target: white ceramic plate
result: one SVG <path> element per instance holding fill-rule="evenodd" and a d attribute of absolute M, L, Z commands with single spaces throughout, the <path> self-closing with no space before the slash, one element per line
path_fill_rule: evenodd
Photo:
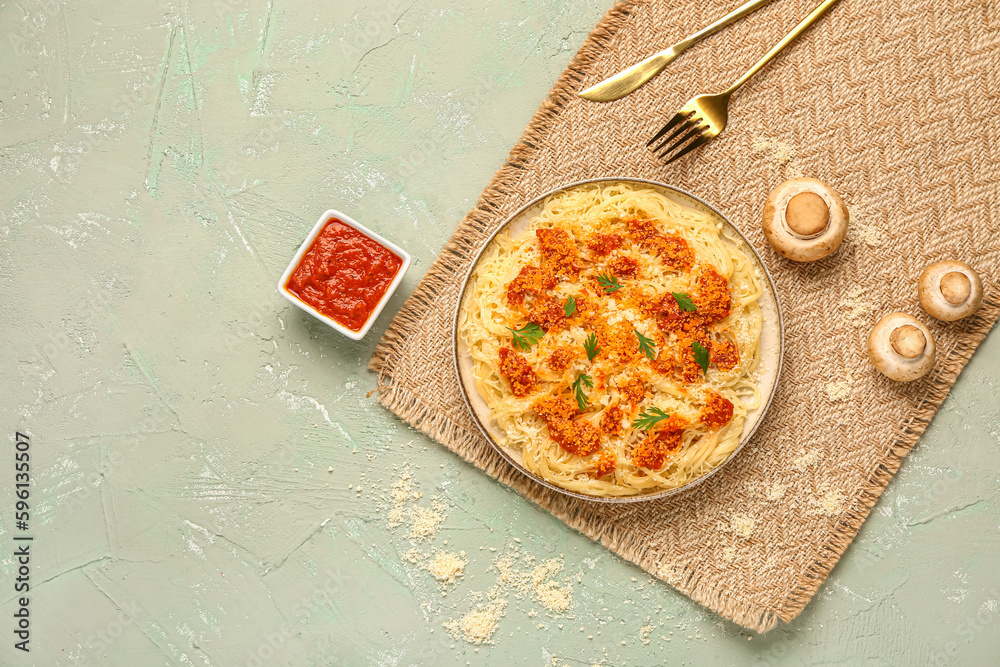
<path fill-rule="evenodd" d="M 658 182 L 633 178 L 602 178 L 568 184 L 540 196 L 517 211 L 498 228 L 479 252 L 463 282 L 461 294 L 453 321 L 454 362 L 464 400 L 477 426 L 489 442 L 507 461 L 536 482 L 561 493 L 586 500 L 611 503 L 639 502 L 662 498 L 693 487 L 713 475 L 735 457 L 755 432 L 769 408 L 780 374 L 783 355 L 783 328 L 780 308 L 771 277 L 760 258 L 741 232 L 713 207 L 689 193 Z M 506 436 L 490 418 L 489 410 L 485 401 L 476 390 L 472 360 L 458 334 L 458 315 L 466 299 L 473 273 L 481 258 L 494 242 L 497 235 L 506 229 L 514 238 L 526 228 L 530 220 L 541 212 L 545 199 L 556 193 L 585 184 L 609 184 L 627 182 L 649 187 L 684 206 L 704 212 L 730 229 L 740 241 L 738 246 L 755 262 L 763 288 L 763 294 L 759 300 L 763 315 L 763 326 L 761 336 L 761 369 L 759 383 L 764 399 L 761 406 L 748 414 L 740 443 L 727 460 L 704 475 L 681 487 L 638 496 L 608 498 L 586 495 L 564 489 L 533 474 L 523 464 L 520 451 L 505 444 Z"/>

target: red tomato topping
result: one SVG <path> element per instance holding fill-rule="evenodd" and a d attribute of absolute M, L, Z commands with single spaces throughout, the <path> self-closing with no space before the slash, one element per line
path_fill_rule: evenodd
<path fill-rule="evenodd" d="M 594 233 L 587 241 L 587 247 L 599 255 L 606 256 L 612 251 L 622 246 L 623 238 L 617 234 Z"/>
<path fill-rule="evenodd" d="M 616 469 L 616 460 L 614 454 L 609 451 L 605 450 L 598 454 L 594 469 L 590 476 L 597 478 L 602 477 L 611 473 Z"/>
<path fill-rule="evenodd" d="M 565 399 L 552 396 L 545 396 L 535 401 L 532 406 L 536 413 L 544 420 L 549 421 L 555 419 L 567 419 L 579 412 L 578 408 L 575 404 Z"/>
<path fill-rule="evenodd" d="M 655 431 L 647 436 L 633 451 L 632 461 L 635 466 L 655 470 L 661 469 L 664 465 L 668 455 L 679 449 L 684 428 L 688 424 L 681 418 L 676 415 L 672 415 Z"/>
<path fill-rule="evenodd" d="M 530 365 L 521 355 L 508 348 L 500 348 L 499 353 L 500 362 L 499 367 L 500 371 L 508 381 L 515 396 L 522 397 L 528 395 L 536 386 L 536 377 Z"/>
<path fill-rule="evenodd" d="M 569 453 L 581 456 L 587 456 L 598 450 L 601 446 L 601 435 L 599 429 L 584 421 L 573 421 L 557 417 L 548 421 L 549 432 L 552 439 L 560 445 L 563 449 Z"/>
<path fill-rule="evenodd" d="M 667 236 L 661 233 L 654 222 L 650 220 L 633 219 L 627 222 L 628 229 L 632 236 L 643 246 L 660 257 L 661 261 L 669 267 L 680 270 L 687 270 L 693 265 L 695 257 L 693 250 L 685 239 L 677 236 Z"/>
<path fill-rule="evenodd" d="M 692 321 L 697 319 L 697 315 L 690 313 L 681 310 L 674 296 L 669 292 L 660 299 L 657 318 L 657 323 L 660 329 L 665 333 L 679 332 L 688 328 L 686 325 Z"/>
<path fill-rule="evenodd" d="M 558 228 L 542 228 L 535 231 L 538 239 L 542 257 L 557 273 L 564 274 L 575 270 L 574 261 L 577 257 L 577 250 L 575 242 L 565 230 Z"/>
<path fill-rule="evenodd" d="M 580 356 L 579 348 L 571 346 L 561 346 L 552 351 L 547 363 L 553 371 L 562 372 L 568 367 L 571 362 Z"/>
<path fill-rule="evenodd" d="M 552 328 L 556 327 L 566 319 L 563 305 L 553 297 L 543 296 L 536 300 L 534 306 L 528 316 L 528 320 L 537 324 L 547 331 Z"/>
<path fill-rule="evenodd" d="M 612 275 L 624 279 L 630 279 L 635 277 L 638 272 L 638 262 L 630 257 L 620 256 L 609 261 L 607 266 Z"/>
<path fill-rule="evenodd" d="M 739 362 L 739 350 L 736 344 L 728 339 L 724 339 L 713 343 L 711 347 L 710 361 L 716 364 L 719 369 L 724 372 L 731 370 L 737 366 Z"/>
<path fill-rule="evenodd" d="M 616 435 L 620 435 L 624 429 L 622 424 L 625 414 L 622 408 L 616 405 L 607 408 L 600 420 L 600 428 L 607 433 Z"/>
<path fill-rule="evenodd" d="M 725 425 L 732 419 L 734 412 L 734 407 L 732 402 L 713 391 L 709 390 L 706 402 L 701 412 L 701 418 L 704 423 L 710 427 L 720 427 Z"/>
<path fill-rule="evenodd" d="M 709 323 L 729 317 L 731 306 L 731 297 L 728 285 L 728 279 L 720 274 L 714 267 L 708 266 L 698 278 L 698 291 L 694 298 L 699 314 Z"/>
<path fill-rule="evenodd" d="M 522 267 L 518 275 L 507 285 L 507 299 L 513 305 L 522 305 L 525 295 L 540 295 L 553 288 L 557 280 L 554 274 L 547 268 L 541 268 L 529 265 Z"/>

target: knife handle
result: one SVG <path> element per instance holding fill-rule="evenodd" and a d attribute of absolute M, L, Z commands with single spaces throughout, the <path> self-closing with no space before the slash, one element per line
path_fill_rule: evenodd
<path fill-rule="evenodd" d="M 749 1 L 702 29 L 684 39 L 673 46 L 672 49 L 676 55 L 678 55 L 698 42 L 771 1 L 772 0 L 749 0 Z"/>

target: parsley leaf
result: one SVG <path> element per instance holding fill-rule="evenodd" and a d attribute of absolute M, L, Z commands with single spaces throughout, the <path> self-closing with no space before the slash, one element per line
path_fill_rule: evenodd
<path fill-rule="evenodd" d="M 688 312 L 696 312 L 697 308 L 688 293 L 680 292 L 671 292 L 672 295 L 681 311 Z"/>
<path fill-rule="evenodd" d="M 696 363 L 702 368 L 703 374 L 707 372 L 709 361 L 709 351 L 701 345 L 698 341 L 693 341 L 691 345 Z"/>
<path fill-rule="evenodd" d="M 637 428 L 646 431 L 650 430 L 653 426 L 663 420 L 667 419 L 670 415 L 666 413 L 661 409 L 657 407 L 653 407 L 638 415 L 632 425 L 633 428 Z"/>
<path fill-rule="evenodd" d="M 576 311 L 576 301 L 574 296 L 568 297 L 564 306 L 564 313 L 567 318 L 573 315 Z"/>
<path fill-rule="evenodd" d="M 598 274 L 597 280 L 601 287 L 609 294 L 613 293 L 619 290 L 623 287 L 618 281 L 615 276 L 606 274 Z"/>
<path fill-rule="evenodd" d="M 641 334 L 638 330 L 634 330 L 634 332 L 638 338 L 640 351 L 650 360 L 655 360 L 657 355 L 653 340 Z"/>
<path fill-rule="evenodd" d="M 589 404 L 589 399 L 584 392 L 584 385 L 588 388 L 593 389 L 593 380 L 590 375 L 580 374 L 572 386 L 578 406 L 581 411 L 585 410 Z"/>
<path fill-rule="evenodd" d="M 598 340 L 595 333 L 590 333 L 585 341 L 584 345 L 586 350 L 589 361 L 592 361 L 600 352 L 602 348 L 598 347 Z"/>
<path fill-rule="evenodd" d="M 518 330 L 508 327 L 512 334 L 514 347 L 523 351 L 527 351 L 544 336 L 544 330 L 536 323 L 530 322 Z"/>

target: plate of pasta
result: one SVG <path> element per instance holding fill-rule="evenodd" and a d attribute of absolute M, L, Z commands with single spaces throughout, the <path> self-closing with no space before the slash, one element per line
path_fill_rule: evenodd
<path fill-rule="evenodd" d="M 678 492 L 701 482 L 733 458 L 754 433 L 766 413 L 780 374 L 783 347 L 781 311 L 769 273 L 745 237 L 717 210 L 696 197 L 671 186 L 641 179 L 617 178 L 585 181 L 561 187 L 526 204 L 498 229 L 476 257 L 462 287 L 454 323 L 455 365 L 464 399 L 480 431 L 504 458 L 537 482 L 565 494 L 596 501 L 621 502 L 649 500 Z"/>

